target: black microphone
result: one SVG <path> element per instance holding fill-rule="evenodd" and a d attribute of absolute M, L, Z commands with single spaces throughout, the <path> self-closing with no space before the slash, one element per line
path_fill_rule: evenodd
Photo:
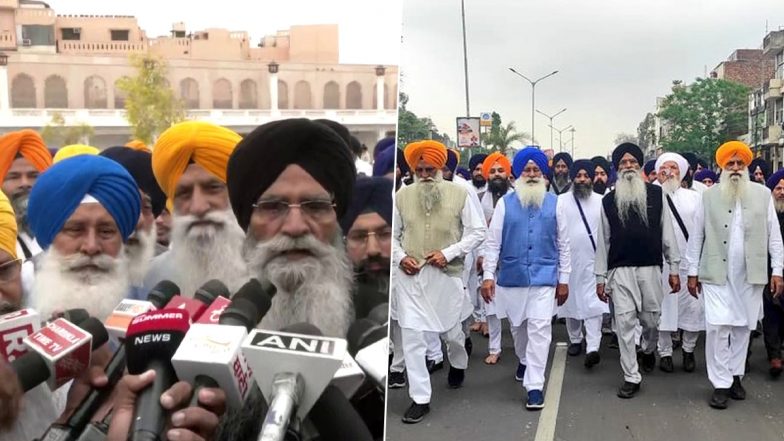
<path fill-rule="evenodd" d="M 129 437 L 130 441 L 159 441 L 166 425 L 166 411 L 160 404 L 160 396 L 176 382 L 177 378 L 171 363 L 171 359 L 189 328 L 190 320 L 187 311 L 176 309 L 163 309 L 142 314 L 133 319 L 128 329 L 125 345 L 127 353 L 128 372 L 132 375 L 139 375 L 151 369 L 157 372 L 152 384 L 139 393 L 136 400 L 132 425 Z"/>
<path fill-rule="evenodd" d="M 230 292 L 224 283 L 216 279 L 211 279 L 194 292 L 194 298 L 209 306 L 217 297 L 223 297 L 230 298 Z"/>
<path fill-rule="evenodd" d="M 318 431 L 321 441 L 372 441 L 373 437 L 369 429 L 357 411 L 343 394 L 340 389 L 333 385 L 328 385 L 307 416 Z"/>
<path fill-rule="evenodd" d="M 388 354 L 388 329 L 386 324 L 382 325 L 378 325 L 367 319 L 359 319 L 349 329 L 347 336 L 349 353 L 354 357 L 357 363 L 368 376 L 382 389 L 386 387 L 386 383 Z"/>
<path fill-rule="evenodd" d="M 121 344 L 114 353 L 105 369 L 105 373 L 109 381 L 105 387 L 98 389 L 91 389 L 87 396 L 83 398 L 72 414 L 64 424 L 51 424 L 41 440 L 53 440 L 70 441 L 76 439 L 89 423 L 93 415 L 107 399 L 121 378 L 126 366 L 126 351 L 125 346 Z M 156 309 L 162 308 L 180 291 L 178 286 L 171 281 L 163 280 L 154 286 L 148 294 L 147 301 Z"/>

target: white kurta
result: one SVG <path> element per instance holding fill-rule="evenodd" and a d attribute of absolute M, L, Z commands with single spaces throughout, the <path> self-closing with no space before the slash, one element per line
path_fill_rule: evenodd
<path fill-rule="evenodd" d="M 393 209 L 393 261 L 396 267 L 394 271 L 397 317 L 401 327 L 422 331 L 428 331 L 442 333 L 450 330 L 458 323 L 466 318 L 465 314 L 466 306 L 472 308 L 468 302 L 461 278 L 449 276 L 442 270 L 430 265 L 425 265 L 417 274 L 410 276 L 404 273 L 399 266 L 406 253 L 401 244 L 402 232 L 404 228 L 397 205 Z M 477 205 L 472 202 L 468 192 L 460 215 L 463 228 L 461 240 L 441 250 L 448 262 L 459 257 L 463 257 L 479 245 L 486 231 L 485 223 Z"/>
<path fill-rule="evenodd" d="M 481 202 L 486 222 L 489 224 L 493 216 L 494 209 L 492 193 L 488 191 L 483 196 Z M 495 298 L 489 302 L 485 302 L 485 315 L 494 315 L 499 319 L 503 319 L 507 318 L 505 310 L 497 306 Z M 486 239 L 478 250 L 478 251 L 483 258 L 487 254 Z M 511 187 L 507 190 L 507 194 L 515 192 Z"/>
<path fill-rule="evenodd" d="M 609 305 L 601 301 L 596 294 L 596 281 L 594 272 L 595 250 L 574 198 L 572 191 L 559 196 L 557 209 L 561 212 L 559 216 L 564 219 L 570 219 L 566 226 L 569 237 L 571 256 L 571 271 L 569 279 L 569 296 L 565 304 L 558 308 L 558 316 L 583 320 L 609 312 Z M 594 244 L 598 239 L 598 228 L 601 218 L 602 196 L 593 191 L 587 200 L 579 200 L 592 233 Z"/>
<path fill-rule="evenodd" d="M 740 202 L 736 202 L 731 222 L 728 249 L 728 260 L 727 283 L 722 285 L 703 283 L 704 302 L 706 323 L 717 326 L 745 326 L 753 330 L 763 315 L 762 292 L 764 285 L 754 285 L 747 282 L 745 260 L 744 221 Z M 774 274 L 781 274 L 784 257 L 784 247 L 772 198 L 771 197 L 765 225 L 760 222 L 760 227 L 768 228 L 769 245 L 768 249 L 773 265 Z M 695 213 L 695 233 L 692 241 L 690 236 L 688 249 L 689 275 L 697 275 L 699 271 L 699 263 L 704 234 L 704 212 L 701 201 Z M 750 223 L 756 220 L 746 220 Z"/>
<path fill-rule="evenodd" d="M 518 326 L 528 319 L 551 319 L 555 311 L 555 287 L 549 286 L 519 287 L 503 287 L 496 285 L 496 307 L 505 311 L 510 323 L 514 326 Z M 497 204 L 488 231 L 486 241 L 486 254 L 484 260 L 484 280 L 494 280 L 500 254 L 504 220 L 505 216 L 505 201 L 501 198 Z M 558 283 L 568 284 L 571 270 L 570 246 L 567 228 L 568 219 L 564 217 L 564 212 L 557 207 L 560 203 L 560 198 L 556 205 L 557 237 L 557 245 L 559 254 L 558 271 Z"/>
<path fill-rule="evenodd" d="M 672 295 L 669 283 L 669 271 L 663 271 L 662 280 L 664 295 L 662 301 L 659 331 L 674 331 L 681 329 L 688 331 L 700 331 L 705 329 L 704 299 L 701 295 L 697 300 L 689 294 L 687 285 L 688 259 L 684 258 L 680 261 L 679 273 L 681 284 L 681 292 Z M 680 188 L 670 196 L 691 238 L 695 230 L 695 217 L 697 209 L 700 208 L 701 195 L 698 191 Z M 687 241 L 672 211 L 669 212 L 678 247 L 681 256 L 687 256 Z"/>
<path fill-rule="evenodd" d="M 477 291 L 477 279 L 476 262 L 478 246 L 465 255 L 462 279 L 462 285 L 464 288 L 466 305 L 464 306 L 463 321 L 473 314 L 476 301 Z M 477 194 L 477 189 L 471 182 L 466 180 L 460 176 L 455 175 L 453 182 L 458 183 L 468 190 L 468 196 L 470 201 L 478 212 L 482 212 L 481 202 Z"/>

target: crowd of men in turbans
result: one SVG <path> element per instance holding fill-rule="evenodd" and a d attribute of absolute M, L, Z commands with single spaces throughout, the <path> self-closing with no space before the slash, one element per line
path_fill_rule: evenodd
<path fill-rule="evenodd" d="M 394 134 L 389 134 L 376 145 L 373 166 L 358 159 L 361 145 L 345 126 L 329 120 L 286 119 L 267 123 L 243 136 L 227 128 L 205 121 L 184 121 L 166 129 L 149 148 L 139 141 L 103 150 L 80 144 L 50 151 L 36 130 L 23 130 L 2 135 L 0 144 L 0 315 L 31 307 L 44 319 L 78 307 L 103 321 L 123 299 L 144 299 L 156 284 L 165 279 L 178 285 L 181 296 L 190 297 L 211 278 L 223 282 L 232 294 L 253 277 L 276 287 L 271 307 L 258 326 L 275 331 L 302 322 L 314 325 L 326 336 L 344 338 L 351 324 L 388 300 L 394 170 Z M 91 387 L 102 388 L 109 382 L 103 370 L 118 342 L 114 338 L 93 353 L 90 370 L 54 392 L 43 384 L 22 395 L 14 370 L 0 357 L 0 440 L 27 441 L 40 437 L 51 423 L 65 420 Z M 174 440 L 244 440 L 256 438 L 268 405 L 256 388 L 242 409 L 227 411 L 225 393 L 218 388 L 203 388 L 191 405 L 192 386 L 182 380 L 161 395 L 161 405 L 169 411 L 166 438 Z M 151 384 L 151 374 L 123 376 L 110 399 L 92 419 L 99 421 L 112 412 L 108 439 L 126 439 L 137 394 Z M 383 429 L 383 392 L 374 387 L 362 387 L 352 402 L 368 426 L 359 439 L 381 439 Z M 317 436 L 311 428 L 302 438 Z"/>
<path fill-rule="evenodd" d="M 706 398 L 710 406 L 719 410 L 747 396 L 743 384 L 752 332 L 762 320 L 771 376 L 781 375 L 784 316 L 780 298 L 783 285 L 784 168 L 770 176 L 768 166 L 740 141 L 729 141 L 715 151 L 716 171 L 696 155 L 667 152 L 645 163 L 642 150 L 632 142 L 616 146 L 610 158 L 574 159 L 567 153 L 557 153 L 551 160 L 537 147 L 526 147 L 509 158 L 499 153 L 473 155 L 468 162 L 468 178 L 455 173 L 457 153 L 438 142 L 426 140 L 407 144 L 398 163 L 400 176 L 410 172 L 410 182 L 398 180 L 394 217 L 391 334 L 395 350 L 389 373 L 389 388 L 407 387 L 412 403 L 403 415 L 403 423 L 419 423 L 430 411 L 431 392 L 429 373 L 443 368 L 442 339 L 449 354 L 448 386 L 459 389 L 465 381 L 473 331 L 489 337 L 485 364 L 496 365 L 501 357 L 501 319 L 508 320 L 518 364 L 513 378 L 524 386 L 523 401 L 528 410 L 543 409 L 546 366 L 556 317 L 564 320 L 569 340 L 568 355 L 584 355 L 585 369 L 596 369 L 601 361 L 599 350 L 603 333 L 613 335 L 608 344 L 619 349 L 623 379 L 616 396 L 628 400 L 640 392 L 643 374 L 652 373 L 658 363 L 662 372 L 673 372 L 677 364 L 687 372 L 695 372 L 697 338 L 705 334 L 705 366 L 714 393 Z"/>

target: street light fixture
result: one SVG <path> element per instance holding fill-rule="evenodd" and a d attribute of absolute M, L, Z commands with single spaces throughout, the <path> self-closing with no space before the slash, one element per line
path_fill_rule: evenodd
<path fill-rule="evenodd" d="M 550 125 L 551 129 L 552 129 L 559 133 L 559 142 L 560 148 L 559 146 L 559 151 L 560 153 L 563 149 L 562 136 L 562 132 L 563 132 L 573 127 L 573 125 L 570 125 L 560 130 L 551 126 Z"/>
<path fill-rule="evenodd" d="M 564 108 L 562 110 L 553 115 L 552 116 L 538 110 L 535 111 L 543 115 L 548 118 L 549 118 L 550 122 L 551 132 L 550 130 L 551 139 L 550 148 L 554 150 L 553 145 L 553 128 L 552 130 L 553 119 L 568 109 Z"/>
<path fill-rule="evenodd" d="M 524 75 L 518 72 L 514 68 L 510 67 L 509 68 L 510 71 L 521 77 L 530 83 L 532 88 L 532 101 L 531 105 L 532 121 L 532 127 L 531 132 L 532 142 L 535 138 L 535 87 L 538 82 L 556 74 L 560 71 L 556 70 L 552 72 L 535 80 L 531 80 Z"/>
<path fill-rule="evenodd" d="M 273 60 L 268 65 L 268 70 L 270 74 L 277 74 L 279 69 L 279 64 Z"/>
<path fill-rule="evenodd" d="M 375 67 L 375 71 L 376 75 L 380 77 L 385 75 L 385 70 L 386 70 L 385 66 L 381 65 L 379 65 Z"/>
<path fill-rule="evenodd" d="M 4 53 L 0 53 L 0 66 L 7 66 L 8 59 L 8 55 Z"/>

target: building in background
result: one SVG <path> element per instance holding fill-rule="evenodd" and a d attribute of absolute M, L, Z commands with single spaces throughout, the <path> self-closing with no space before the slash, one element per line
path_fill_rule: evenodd
<path fill-rule="evenodd" d="M 768 54 L 764 53 L 763 49 L 738 49 L 731 54 L 727 60 L 723 61 L 716 66 L 711 73 L 711 78 L 723 79 L 729 81 L 739 83 L 751 88 L 759 88 L 768 80 L 773 76 L 774 66 L 774 59 Z"/>
<path fill-rule="evenodd" d="M 0 52 L 0 86 L 0 132 L 45 126 L 56 112 L 62 115 L 68 124 L 87 123 L 96 129 L 90 143 L 100 147 L 122 144 L 129 140 L 130 130 L 124 116 L 124 96 L 115 84 L 121 77 L 136 75 L 127 58 L 133 54 L 151 53 L 167 60 L 169 83 L 188 109 L 187 118 L 209 120 L 243 133 L 271 120 L 290 117 L 327 118 L 343 123 L 370 149 L 387 131 L 394 130 L 397 120 L 398 68 L 394 66 L 339 64 L 338 25 L 314 25 L 294 26 L 263 38 L 256 44 L 252 43 L 247 32 L 212 29 L 190 32 L 184 23 L 175 23 L 169 36 L 149 38 L 133 16 L 57 15 L 45 2 L 34 0 L 0 0 Z"/>
<path fill-rule="evenodd" d="M 774 171 L 782 166 L 784 155 L 784 94 L 784 34 L 784 30 L 769 32 L 764 39 L 761 51 L 763 56 L 772 61 L 772 71 L 762 83 L 754 88 L 749 99 L 749 133 L 745 138 L 758 155 L 762 156 L 772 163 Z"/>

